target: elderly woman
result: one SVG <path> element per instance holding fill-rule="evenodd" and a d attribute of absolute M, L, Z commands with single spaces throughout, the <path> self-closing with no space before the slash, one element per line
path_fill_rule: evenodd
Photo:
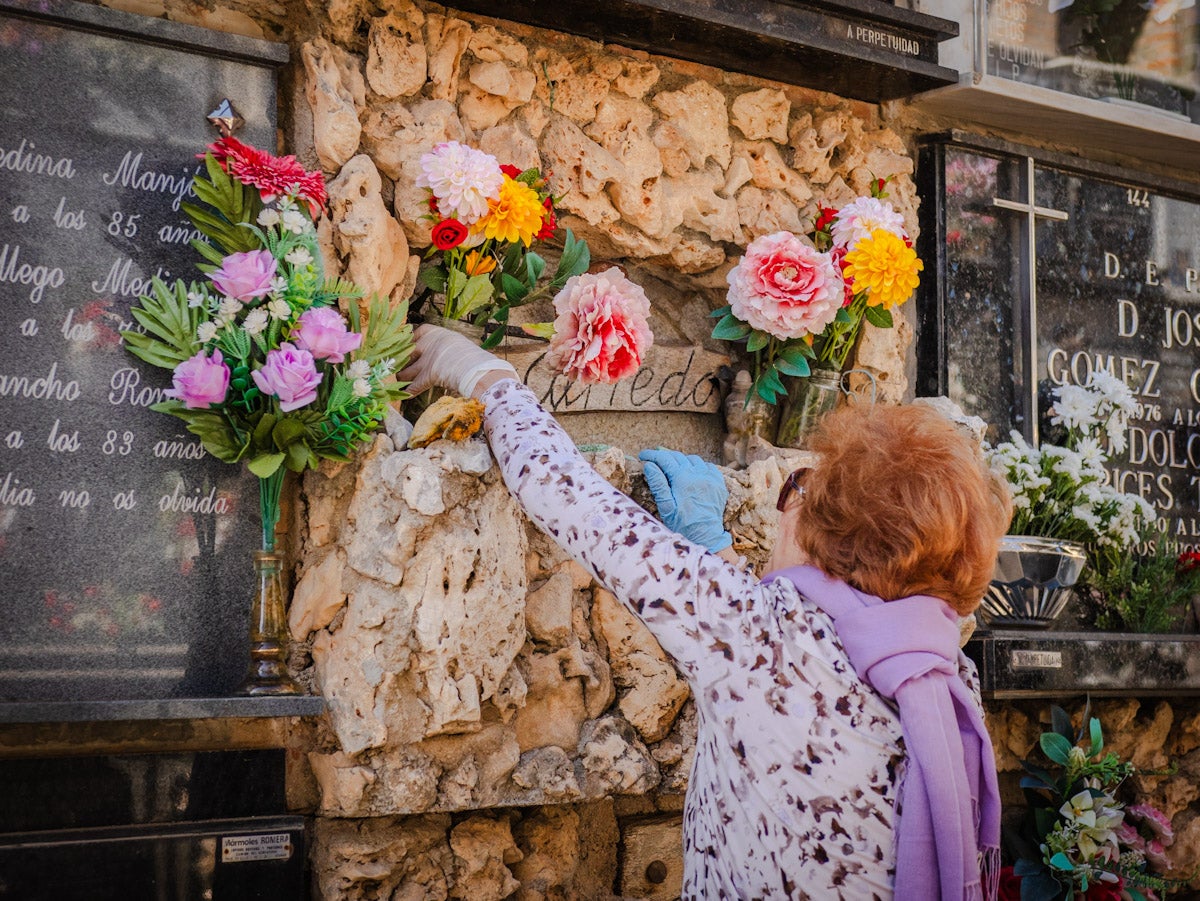
<path fill-rule="evenodd" d="M 697 747 L 685 805 L 685 899 L 899 899 L 905 901 L 995 898 L 998 865 L 999 805 L 991 744 L 984 727 L 972 667 L 959 650 L 958 616 L 972 613 L 985 590 L 1009 515 L 1007 495 L 989 475 L 976 448 L 937 412 L 917 407 L 850 408 L 828 419 L 813 444 L 820 465 L 789 476 L 779 497 L 780 534 L 763 581 L 727 561 L 729 538 L 721 523 L 725 491 L 713 466 L 664 450 L 645 453 L 648 480 L 667 519 L 689 536 L 668 529 L 595 473 L 508 365 L 458 335 L 425 325 L 417 331 L 415 360 L 403 374 L 416 392 L 437 383 L 484 402 L 486 432 L 508 488 L 531 518 L 646 624 L 692 686 L 698 717 Z"/>

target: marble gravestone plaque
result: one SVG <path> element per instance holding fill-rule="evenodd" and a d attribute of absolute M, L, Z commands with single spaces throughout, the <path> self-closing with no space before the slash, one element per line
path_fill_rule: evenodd
<path fill-rule="evenodd" d="M 921 380 L 924 393 L 942 392 L 991 424 L 990 440 L 1006 440 L 1011 428 L 1055 444 L 1064 440 L 1048 414 L 1056 386 L 1087 383 L 1093 372 L 1103 369 L 1127 383 L 1137 404 L 1127 432 L 1127 450 L 1110 461 L 1109 479 L 1119 490 L 1139 494 L 1155 508 L 1171 543 L 1182 549 L 1200 548 L 1200 200 L 1169 196 L 1144 187 L 1035 164 L 1029 160 L 946 145 L 941 160 L 944 182 L 938 239 L 941 243 L 937 297 L 922 298 Z M 1024 210 L 1032 196 L 1035 212 Z M 1032 268 L 1033 304 L 1028 289 Z"/>
<path fill-rule="evenodd" d="M 197 279 L 192 227 L 180 208 L 199 164 L 195 154 L 219 136 L 205 116 L 228 97 L 248 123 L 237 136 L 259 146 L 274 147 L 275 67 L 287 54 L 277 45 L 76 4 L 1 0 L 0 31 L 4 76 L 0 81 L 0 592 L 0 702 L 115 700 L 222 696 L 235 689 L 247 667 L 247 614 L 252 588 L 251 553 L 257 545 L 257 484 L 243 470 L 212 459 L 179 420 L 148 410 L 170 385 L 170 373 L 149 367 L 126 352 L 118 332 L 135 326 L 129 309 L 152 277 Z"/>

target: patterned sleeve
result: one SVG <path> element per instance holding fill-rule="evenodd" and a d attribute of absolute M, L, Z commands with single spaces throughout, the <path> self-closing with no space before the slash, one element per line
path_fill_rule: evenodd
<path fill-rule="evenodd" d="M 736 568 L 670 530 L 597 474 L 578 452 L 569 437 L 520 382 L 507 378 L 484 392 L 485 427 L 506 484 L 530 518 L 638 616 L 694 684 L 702 671 L 712 676 L 735 658 L 735 652 L 761 633 L 760 616 L 767 615 L 764 590 L 752 573 Z"/>

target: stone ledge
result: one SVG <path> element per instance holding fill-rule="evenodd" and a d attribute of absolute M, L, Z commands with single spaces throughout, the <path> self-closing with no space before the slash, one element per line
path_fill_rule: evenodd
<path fill-rule="evenodd" d="M 1200 697 L 1200 635 L 1161 635 L 1090 632 L 1035 632 L 1019 630 L 991 630 L 978 633 L 964 649 L 979 667 L 982 695 L 990 699 L 1040 698 L 1085 694 L 1097 697 Z"/>
<path fill-rule="evenodd" d="M 324 698 L 311 696 L 285 696 L 277 697 L 189 698 L 116 701 L 16 702 L 0 703 L 0 723 L 48 723 L 63 722 L 173 720 L 233 718 L 303 717 L 320 715 L 325 709 Z"/>

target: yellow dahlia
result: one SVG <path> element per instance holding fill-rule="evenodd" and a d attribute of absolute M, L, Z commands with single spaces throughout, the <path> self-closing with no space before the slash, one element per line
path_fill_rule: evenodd
<path fill-rule="evenodd" d="M 521 241 L 525 246 L 529 246 L 542 227 L 545 210 L 537 192 L 526 184 L 505 176 L 498 197 L 488 200 L 489 212 L 474 224 L 473 230 L 483 234 L 485 238 L 508 242 Z"/>
<path fill-rule="evenodd" d="M 883 229 L 876 229 L 866 238 L 859 240 L 845 258 L 844 277 L 850 283 L 855 294 L 869 291 L 868 304 L 888 308 L 902 304 L 910 297 L 919 284 L 919 272 L 923 270 L 923 264 L 912 248 L 894 234 Z"/>

